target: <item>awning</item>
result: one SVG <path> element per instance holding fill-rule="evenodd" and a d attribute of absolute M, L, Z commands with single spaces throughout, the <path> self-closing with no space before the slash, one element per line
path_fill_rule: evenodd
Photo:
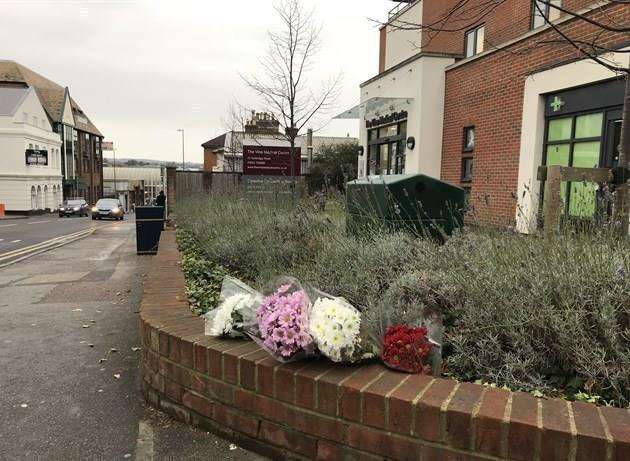
<path fill-rule="evenodd" d="M 408 110 L 414 98 L 394 98 L 374 97 L 334 117 L 334 119 L 362 119 L 367 120 L 388 114 L 405 110 Z"/>

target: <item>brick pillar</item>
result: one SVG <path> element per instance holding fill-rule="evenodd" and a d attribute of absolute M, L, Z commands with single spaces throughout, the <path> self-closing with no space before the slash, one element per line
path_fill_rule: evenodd
<path fill-rule="evenodd" d="M 167 167 L 167 193 L 166 191 L 167 199 L 167 217 L 170 216 L 172 210 L 175 204 L 176 198 L 176 176 L 177 172 L 175 167 Z"/>

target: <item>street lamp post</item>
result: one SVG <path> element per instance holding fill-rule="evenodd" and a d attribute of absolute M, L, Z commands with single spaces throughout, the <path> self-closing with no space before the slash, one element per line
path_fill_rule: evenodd
<path fill-rule="evenodd" d="M 179 129 L 176 131 L 181 132 L 182 136 L 182 171 L 185 171 L 185 154 L 184 129 Z"/>

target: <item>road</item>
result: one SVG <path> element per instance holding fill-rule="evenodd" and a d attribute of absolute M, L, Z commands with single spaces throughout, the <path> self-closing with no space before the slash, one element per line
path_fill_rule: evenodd
<path fill-rule="evenodd" d="M 90 218 L 82 217 L 59 218 L 56 214 L 46 214 L 25 219 L 16 219 L 0 220 L 0 264 L 3 260 L 3 255 L 7 255 L 27 249 L 45 242 L 84 230 L 109 225 L 116 221 L 94 221 Z"/>
<path fill-rule="evenodd" d="M 166 459 L 255 460 L 261 458 L 212 435 L 181 424 L 145 405 L 139 393 L 138 363 L 139 359 L 138 312 L 142 288 L 142 278 L 152 260 L 150 256 L 136 256 L 133 222 L 125 221 L 110 224 L 96 223 L 98 227 L 92 235 L 0 269 L 0 420 L 0 460 L 42 459 L 63 460 L 85 459 L 136 460 Z M 18 224 L 25 238 L 40 239 L 93 225 L 92 220 L 56 220 L 38 225 L 35 218 Z M 9 234 L 5 226 L 3 236 Z"/>

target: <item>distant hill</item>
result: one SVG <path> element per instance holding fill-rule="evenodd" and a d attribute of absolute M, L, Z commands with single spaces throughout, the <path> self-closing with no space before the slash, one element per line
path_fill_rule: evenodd
<path fill-rule="evenodd" d="M 152 159 L 140 159 L 120 158 L 116 157 L 116 166 L 125 167 L 149 167 L 151 166 L 156 167 L 160 166 L 171 167 L 181 167 L 181 162 L 156 160 Z M 185 163 L 186 169 L 199 169 L 203 168 L 203 164 L 199 163 L 187 162 Z M 113 158 L 109 157 L 104 157 L 103 162 L 104 166 L 114 166 Z"/>

